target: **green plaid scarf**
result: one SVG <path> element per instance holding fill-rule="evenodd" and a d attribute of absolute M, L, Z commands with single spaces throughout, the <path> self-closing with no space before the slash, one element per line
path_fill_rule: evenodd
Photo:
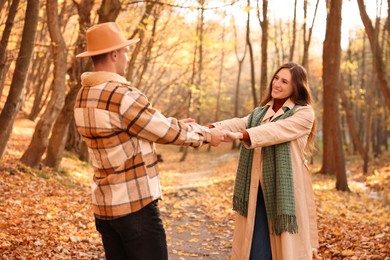
<path fill-rule="evenodd" d="M 263 169 L 264 195 L 267 212 L 267 218 L 272 224 L 272 233 L 279 235 L 284 231 L 294 233 L 298 233 L 298 226 L 296 221 L 295 208 L 294 188 L 292 171 L 292 167 L 290 149 L 290 143 L 288 142 L 262 148 L 263 160 Z M 236 179 L 234 188 L 233 201 L 233 209 L 243 216 L 247 216 L 252 165 L 254 149 L 247 149 L 242 145 L 238 166 Z M 267 105 L 262 107 L 257 107 L 250 115 L 248 121 L 248 128 L 254 127 L 260 125 L 266 113 L 270 106 Z M 288 107 L 282 107 L 285 113 L 273 119 L 272 122 L 286 118 L 292 115 L 299 106 L 295 106 L 290 111 Z"/>

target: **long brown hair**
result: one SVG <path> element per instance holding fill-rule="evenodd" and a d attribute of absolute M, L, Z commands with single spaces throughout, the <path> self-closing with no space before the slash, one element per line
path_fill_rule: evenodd
<path fill-rule="evenodd" d="M 289 97 L 295 104 L 300 105 L 312 105 L 312 97 L 309 84 L 308 77 L 306 70 L 303 66 L 293 62 L 289 62 L 284 64 L 279 68 L 275 72 L 270 82 L 263 99 L 260 103 L 260 107 L 266 105 L 272 98 L 272 84 L 275 77 L 280 70 L 284 69 L 288 69 L 291 74 L 291 82 L 293 90 L 291 96 Z M 316 128 L 316 121 L 314 117 L 313 125 L 309 135 L 306 147 L 306 151 L 310 153 L 315 150 L 314 140 Z"/>

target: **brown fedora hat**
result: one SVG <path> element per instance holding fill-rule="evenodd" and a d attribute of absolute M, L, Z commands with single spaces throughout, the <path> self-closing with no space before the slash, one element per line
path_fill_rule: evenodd
<path fill-rule="evenodd" d="M 138 39 L 127 40 L 124 36 L 118 24 L 114 22 L 108 22 L 95 25 L 89 28 L 86 33 L 87 51 L 86 51 L 75 56 L 78 58 L 94 56 L 97 55 L 110 52 L 136 43 L 140 40 Z"/>

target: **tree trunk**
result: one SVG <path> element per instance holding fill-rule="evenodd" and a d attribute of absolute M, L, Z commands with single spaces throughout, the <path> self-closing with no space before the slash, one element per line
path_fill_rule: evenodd
<path fill-rule="evenodd" d="M 381 153 L 381 145 L 380 141 L 382 138 L 382 134 L 380 130 L 382 126 L 383 127 L 381 123 L 382 123 L 381 120 L 373 120 L 373 129 L 371 137 L 372 149 L 374 158 L 378 158 Z"/>
<path fill-rule="evenodd" d="M 133 85 L 139 89 L 140 89 L 142 81 L 143 80 L 145 79 L 144 75 L 148 69 L 151 59 L 152 49 L 154 45 L 156 36 L 157 25 L 158 23 L 160 12 L 159 8 L 155 8 L 152 13 L 153 19 L 153 24 L 151 37 L 149 39 L 146 45 L 146 48 L 145 53 L 142 58 L 142 63 L 141 61 L 142 66 L 141 70 L 138 74 L 137 72 L 138 78 L 137 82 Z M 152 7 L 155 6 L 153 2 Z M 142 92 L 146 95 L 148 94 L 144 92 Z M 144 84 L 145 86 L 148 84 Z"/>
<path fill-rule="evenodd" d="M 242 70 L 243 63 L 245 59 L 247 51 L 247 47 L 246 42 L 244 46 L 244 51 L 241 58 L 239 57 L 238 50 L 238 41 L 237 30 L 235 22 L 235 20 L 233 20 L 234 41 L 234 44 L 235 56 L 238 63 L 238 69 L 236 82 L 234 100 L 234 117 L 238 117 L 239 116 L 240 98 L 240 82 Z M 233 140 L 232 145 L 232 149 L 236 149 L 237 147 L 237 142 Z"/>
<path fill-rule="evenodd" d="M 388 34 L 389 36 L 390 34 L 390 0 L 387 0 L 388 6 L 387 4 L 388 8 L 388 15 L 386 19 L 386 23 L 384 27 Z"/>
<path fill-rule="evenodd" d="M 6 0 L 0 0 L 0 10 L 2 10 L 6 2 Z"/>
<path fill-rule="evenodd" d="M 36 53 L 34 53 L 32 58 L 31 61 L 31 68 L 28 75 L 26 82 L 26 91 L 25 95 L 28 100 L 32 95 L 36 96 L 38 91 L 37 91 L 33 88 L 38 88 L 36 83 L 37 79 L 36 79 L 42 72 L 43 54 L 42 56 Z M 37 42 L 39 40 L 37 36 L 36 34 L 36 38 Z M 50 66 L 45 66 L 47 67 L 45 68 L 50 67 Z M 49 64 L 50 65 L 50 62 L 48 62 Z M 51 60 L 51 59 L 52 58 L 48 59 Z"/>
<path fill-rule="evenodd" d="M 41 65 L 47 61 L 49 63 L 51 59 L 51 55 L 50 53 L 46 55 L 49 57 L 36 58 L 40 60 L 39 61 L 39 62 L 36 75 L 35 76 L 34 82 L 35 88 L 35 92 L 33 105 L 30 113 L 28 117 L 30 120 L 34 121 L 41 111 L 43 107 L 42 102 L 43 96 L 44 98 L 45 89 L 50 71 L 50 65 L 42 66 Z M 49 93 L 52 86 L 52 84 L 50 84 L 49 91 L 48 90 Z M 45 68 L 44 72 L 41 68 Z"/>
<path fill-rule="evenodd" d="M 367 109 L 367 117 L 365 121 L 366 125 L 366 131 L 365 144 L 363 167 L 363 173 L 365 176 L 368 172 L 368 166 L 370 159 L 370 149 L 371 145 L 370 140 L 371 142 L 372 125 L 372 121 L 373 99 L 375 90 L 376 80 L 375 70 L 374 65 L 373 65 L 371 77 L 370 84 L 371 89 L 368 89 L 367 106 L 366 111 Z"/>
<path fill-rule="evenodd" d="M 98 11 L 99 17 L 98 23 L 112 22 L 116 20 L 121 10 L 121 4 L 119 0 L 103 0 L 101 5 Z"/>
<path fill-rule="evenodd" d="M 364 155 L 364 149 L 361 141 L 360 141 L 356 125 L 354 118 L 352 109 L 349 105 L 348 103 L 348 99 L 345 93 L 346 92 L 345 87 L 344 79 L 342 75 L 341 75 L 339 83 L 340 83 L 340 93 L 341 103 L 345 111 L 346 115 L 347 124 L 352 141 L 354 146 L 357 150 L 362 159 L 363 159 Z"/>
<path fill-rule="evenodd" d="M 66 140 L 65 149 L 66 150 L 76 153 L 79 157 L 80 160 L 87 162 L 89 161 L 89 157 L 88 150 L 86 144 L 82 139 L 82 137 L 78 132 L 74 117 L 72 117 L 72 119 L 68 127 L 68 135 Z"/>
<path fill-rule="evenodd" d="M 44 96 L 45 94 L 47 98 L 52 86 L 52 79 L 48 80 L 50 74 L 51 77 L 52 65 L 52 54 L 50 51 L 51 46 L 49 45 L 38 47 L 32 59 L 32 64 L 26 86 L 26 97 L 28 98 L 34 93 L 34 99 L 32 108 L 28 117 L 30 120 L 34 121 L 41 111 L 46 105 L 42 100 L 45 100 Z M 49 34 L 48 29 L 47 17 L 45 16 L 39 31 L 37 33 L 36 38 L 36 42 L 46 42 Z M 49 89 L 49 92 L 44 90 Z"/>
<path fill-rule="evenodd" d="M 303 51 L 302 66 L 306 68 L 307 71 L 309 68 L 308 64 L 309 56 L 309 49 L 311 41 L 313 26 L 314 28 L 315 21 L 319 3 L 319 0 L 317 0 L 314 13 L 311 27 L 309 29 L 308 37 L 306 37 L 307 27 L 306 29 L 307 13 L 307 0 L 304 0 L 304 13 L 303 32 Z"/>
<path fill-rule="evenodd" d="M 382 153 L 382 148 L 384 148 L 386 144 L 386 139 L 387 139 L 385 123 L 386 122 L 386 112 L 384 113 L 380 111 L 376 110 L 378 111 L 375 111 L 375 118 L 373 118 L 373 122 L 372 141 L 371 140 L 372 145 L 373 157 L 375 158 L 379 158 L 379 157 Z M 379 102 L 381 102 L 381 94 L 380 94 L 378 89 L 376 89 L 375 92 L 375 99 Z"/>
<path fill-rule="evenodd" d="M 47 151 L 47 155 L 44 162 L 48 167 L 59 168 L 67 142 L 70 130 L 75 135 L 80 136 L 76 128 L 69 129 L 69 127 L 74 118 L 73 110 L 78 91 L 81 87 L 80 77 L 85 67 L 88 70 L 92 70 L 92 65 L 90 61 L 86 64 L 86 59 L 79 59 L 75 58 L 76 55 L 84 50 L 85 42 L 85 35 L 87 28 L 91 27 L 90 15 L 94 1 L 92 0 L 84 0 L 79 3 L 75 3 L 78 11 L 79 19 L 79 30 L 71 66 L 68 71 L 70 82 L 74 82 L 71 89 L 65 99 L 65 104 L 60 114 L 55 123 L 49 143 Z M 79 154 L 79 157 L 85 157 L 80 149 L 82 141 L 79 137 L 78 141 L 67 145 L 69 146 L 73 146 L 73 150 Z"/>
<path fill-rule="evenodd" d="M 339 110 L 338 106 L 339 102 L 339 83 L 341 52 L 341 48 L 340 44 L 341 38 L 341 18 L 342 0 L 331 0 L 329 11 L 327 17 L 326 35 L 323 47 L 323 86 L 324 84 L 323 97 L 324 108 L 323 117 L 323 133 L 324 139 L 323 148 L 324 146 L 322 167 L 320 172 L 327 174 L 336 173 L 336 189 L 338 190 L 349 191 L 347 180 L 344 156 L 342 147 L 341 136 Z"/>
<path fill-rule="evenodd" d="M 263 0 L 262 11 L 262 19 L 260 18 L 260 14 L 259 10 L 257 14 L 262 32 L 261 43 L 261 60 L 260 81 L 260 100 L 261 100 L 266 91 L 267 87 L 267 72 L 268 62 L 267 64 L 268 56 L 268 4 L 268 0 Z M 259 8 L 259 0 L 257 3 Z"/>
<path fill-rule="evenodd" d="M 274 17 L 274 30 L 272 30 L 274 33 L 272 41 L 274 44 L 274 58 L 272 62 L 272 66 L 275 67 L 280 67 L 281 62 L 282 58 L 281 58 L 282 56 L 280 48 L 278 41 L 278 37 L 280 33 L 280 24 Z"/>
<path fill-rule="evenodd" d="M 372 125 L 373 121 L 372 117 L 373 107 L 373 101 L 375 93 L 375 89 L 377 84 L 377 80 L 376 71 L 377 69 L 375 65 L 375 58 L 373 55 L 373 62 L 371 72 L 371 78 L 369 86 L 369 89 L 367 89 L 367 93 L 366 103 L 368 107 L 366 108 L 367 114 L 365 122 L 366 124 L 365 148 L 363 168 L 363 174 L 368 174 L 368 166 L 370 159 L 370 152 L 372 137 Z M 380 18 L 378 16 L 376 19 L 374 31 L 374 41 L 369 45 L 373 45 L 372 52 L 376 53 L 377 49 L 379 40 L 380 22 Z"/>
<path fill-rule="evenodd" d="M 14 122 L 17 114 L 19 110 L 22 93 L 23 92 L 30 62 L 34 47 L 35 37 L 39 15 L 39 0 L 28 0 L 27 3 L 25 22 L 22 35 L 22 39 L 20 49 L 16 63 L 10 90 L 5 104 L 0 116 L 0 160 L 5 152 L 9 139 L 11 135 Z"/>
<path fill-rule="evenodd" d="M 219 69 L 218 78 L 217 98 L 217 100 L 216 105 L 214 118 L 215 122 L 219 121 L 220 102 L 222 85 L 223 79 L 223 75 L 225 59 L 225 27 L 223 24 L 222 32 L 222 36 L 221 34 L 222 42 L 221 53 L 221 57 Z"/>
<path fill-rule="evenodd" d="M 140 21 L 139 25 L 130 38 L 133 38 L 137 36 L 140 39 L 138 43 L 134 46 L 134 50 L 132 52 L 128 67 L 127 75 L 126 76 L 127 80 L 132 81 L 133 81 L 134 76 L 135 72 L 135 63 L 139 54 L 141 53 L 141 49 L 143 45 L 143 43 L 145 39 L 145 30 L 147 27 L 148 19 L 149 21 L 151 14 L 152 16 L 152 11 L 155 5 L 155 2 L 147 2 L 145 11 Z"/>
<path fill-rule="evenodd" d="M 221 95 L 222 84 L 223 76 L 224 65 L 225 55 L 225 25 L 222 25 L 222 33 L 221 37 L 222 41 L 221 52 L 221 56 L 219 68 L 218 79 L 217 95 L 216 99 L 216 104 L 214 118 L 214 122 L 218 122 L 219 120 L 220 103 Z M 208 151 L 212 150 L 211 149 L 211 144 L 209 144 L 208 147 Z M 226 11 L 225 14 L 226 16 Z"/>
<path fill-rule="evenodd" d="M 70 123 L 74 117 L 74 106 L 79 88 L 73 87 L 67 95 L 65 101 L 65 105 L 63 108 L 54 125 L 48 147 L 46 157 L 44 161 L 45 165 L 57 169 L 59 168 L 64 152 Z"/>
<path fill-rule="evenodd" d="M 246 43 L 249 49 L 250 65 L 251 81 L 251 85 L 253 102 L 253 106 L 254 108 L 258 106 L 258 102 L 257 95 L 255 80 L 254 57 L 252 45 L 250 37 L 250 12 L 251 4 L 250 0 L 247 0 L 247 5 L 248 9 L 247 12 L 246 31 Z"/>
<path fill-rule="evenodd" d="M 290 61 L 294 61 L 294 55 L 296 39 L 296 31 L 297 31 L 296 27 L 297 5 L 297 0 L 294 0 L 294 13 L 293 20 L 292 37 L 292 42 L 290 48 L 290 54 L 289 59 Z"/>
<path fill-rule="evenodd" d="M 66 77 L 66 66 L 67 50 L 65 42 L 61 32 L 58 14 L 58 0 L 47 0 L 47 4 L 46 8 L 48 27 L 52 43 L 52 49 L 54 66 L 53 77 L 53 89 L 50 101 L 49 102 L 44 113 L 41 118 L 36 127 L 31 141 L 29 146 L 23 155 L 21 159 L 22 162 L 31 167 L 39 167 L 42 157 L 46 150 L 49 142 L 49 137 L 53 125 L 64 105 L 65 99 L 66 83 L 65 85 Z"/>
<path fill-rule="evenodd" d="M 11 32 L 14 22 L 15 17 L 16 15 L 20 0 L 13 0 L 9 10 L 7 18 L 6 23 L 2 36 L 0 43 L 0 100 L 1 100 L 3 89 L 4 84 L 4 79 L 6 74 L 6 70 L 7 68 L 6 63 L 7 57 L 6 52 Z M 4 5 L 5 1 L 1 3 Z M 2 5 L 0 9 L 1 10 L 2 9 Z"/>
<path fill-rule="evenodd" d="M 382 50 L 379 44 L 378 38 L 378 34 L 375 33 L 375 29 L 372 24 L 370 19 L 366 11 L 364 0 L 357 0 L 359 8 L 361 18 L 365 28 L 365 30 L 369 40 L 372 54 L 373 63 L 375 67 L 378 80 L 380 89 L 383 95 L 388 108 L 390 108 L 390 88 L 387 81 L 386 76 L 386 72 L 385 67 L 383 63 Z"/>
<path fill-rule="evenodd" d="M 47 39 L 49 34 L 47 27 L 47 20 L 46 16 L 40 19 L 39 24 L 39 29 L 36 34 L 35 41 L 39 44 L 35 48 L 34 54 L 31 60 L 31 63 L 25 88 L 26 90 L 26 97 L 28 100 L 32 93 L 35 92 L 35 89 L 38 84 L 37 82 L 44 80 L 44 84 L 49 73 L 45 71 L 51 71 L 52 60 L 52 56 L 50 50 L 51 46 L 47 43 Z M 47 73 L 46 78 L 44 77 Z"/>
<path fill-rule="evenodd" d="M 386 128 L 385 126 L 385 122 L 387 122 L 388 113 L 378 113 L 377 111 L 377 120 L 374 120 L 374 129 L 375 129 L 372 134 L 373 138 L 375 141 L 371 142 L 373 143 L 373 148 L 374 156 L 375 158 L 379 158 L 379 156 L 384 153 L 382 152 L 388 150 L 388 137 L 390 133 Z M 379 94 L 377 91 L 378 99 L 379 101 L 380 99 Z"/>
<path fill-rule="evenodd" d="M 201 88 L 203 81 L 203 59 L 204 31 L 204 13 L 205 11 L 204 6 L 205 0 L 197 0 L 200 2 L 201 6 L 200 12 L 199 27 L 199 46 L 198 44 L 199 49 L 198 53 L 199 57 L 198 62 L 197 79 L 197 83 L 195 85 L 197 89 L 197 96 L 195 104 L 196 109 L 197 113 L 197 122 L 200 123 L 201 121 L 201 115 L 202 97 L 201 99 L 202 93 L 202 86 Z"/>
<path fill-rule="evenodd" d="M 200 111 L 200 101 L 201 103 L 200 96 L 201 92 L 200 87 L 202 83 L 202 78 L 203 56 L 203 36 L 204 14 L 204 0 L 198 0 L 201 7 L 200 12 L 198 15 L 198 19 L 197 23 L 196 34 L 197 39 L 195 46 L 193 64 L 193 68 L 190 83 L 190 85 L 196 87 L 198 93 L 191 93 L 191 98 L 188 111 L 190 115 L 191 110 Z M 184 147 L 182 156 L 179 161 L 184 162 L 188 154 L 188 146 Z M 199 124 L 200 115 L 198 112 L 197 117 L 197 121 Z M 198 57 L 198 63 L 197 60 L 197 55 Z M 198 66 L 195 65 L 198 64 Z"/>
<path fill-rule="evenodd" d="M 4 88 L 5 84 L 5 80 L 4 79 L 11 66 L 12 61 L 8 62 L 7 62 L 4 68 L 3 73 L 3 80 L 0 81 L 0 103 L 3 95 L 3 93 L 2 95 Z M 0 111 L 1 113 L 1 108 Z"/>

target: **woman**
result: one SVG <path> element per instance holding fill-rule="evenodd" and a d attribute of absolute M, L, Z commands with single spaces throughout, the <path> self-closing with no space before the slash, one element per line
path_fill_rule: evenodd
<path fill-rule="evenodd" d="M 306 70 L 300 65 L 290 62 L 280 67 L 275 73 L 271 81 L 265 98 L 257 108 L 249 115 L 243 118 L 235 118 L 215 123 L 212 125 L 229 131 L 226 142 L 238 139 L 243 141 L 234 189 L 233 208 L 237 212 L 233 240 L 232 259 L 242 260 L 246 259 L 257 260 L 263 260 L 312 259 L 312 250 L 318 247 L 318 234 L 316 220 L 316 212 L 310 175 L 304 153 L 314 148 L 313 141 L 315 126 L 315 117 L 313 109 L 310 105 L 311 97 Z"/>

